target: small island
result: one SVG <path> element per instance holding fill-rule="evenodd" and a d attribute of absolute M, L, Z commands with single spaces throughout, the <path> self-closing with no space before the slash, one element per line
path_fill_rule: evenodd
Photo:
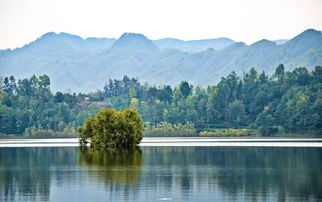
<path fill-rule="evenodd" d="M 87 119 L 86 120 L 83 126 L 79 127 L 78 131 L 80 138 L 80 142 L 83 147 L 90 143 L 91 147 L 95 149 L 118 148 L 130 147 L 135 146 L 140 143 L 143 137 L 143 133 L 144 129 L 143 122 L 140 116 L 136 110 L 130 108 L 121 110 L 117 110 L 109 108 L 101 110 L 96 116 L 92 116 Z"/>

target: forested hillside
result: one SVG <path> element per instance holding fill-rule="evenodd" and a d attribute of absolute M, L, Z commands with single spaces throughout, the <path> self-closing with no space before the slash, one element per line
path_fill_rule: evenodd
<path fill-rule="evenodd" d="M 180 80 L 188 80 L 191 84 L 205 86 L 219 82 L 222 76 L 227 76 L 233 71 L 240 75 L 248 71 L 252 67 L 256 67 L 259 72 L 264 71 L 269 74 L 273 73 L 275 67 L 282 63 L 289 72 L 300 66 L 304 66 L 311 71 L 314 67 L 322 64 L 322 35 L 320 31 L 310 29 L 283 43 L 263 39 L 250 45 L 241 42 L 237 43 L 227 38 L 222 38 L 206 40 L 184 41 L 176 39 L 151 40 L 141 34 L 125 33 L 119 39 L 95 38 L 82 39 L 81 37 L 64 33 L 48 33 L 31 43 L 21 48 L 0 51 L 0 76 L 12 75 L 18 79 L 29 78 L 34 74 L 38 76 L 45 74 L 51 78 L 52 83 L 51 88 L 54 92 L 58 91 L 65 92 L 92 92 L 102 87 L 107 79 L 122 79 L 123 75 L 136 78 L 142 82 L 147 82 L 153 85 L 169 85 L 173 87 L 180 84 Z"/>
<path fill-rule="evenodd" d="M 299 67 L 291 71 L 286 71 L 283 65 L 279 65 L 270 76 L 253 68 L 242 76 L 232 72 L 227 77 L 222 77 L 219 83 L 206 87 L 194 86 L 186 81 L 181 81 L 180 85 L 174 88 L 169 85 L 165 85 L 161 87 L 141 83 L 136 79 L 125 76 L 120 80 L 112 80 L 106 81 L 106 86 L 90 94 L 53 92 L 50 89 L 50 79 L 47 75 L 16 80 L 13 76 L 3 78 L 1 83 L 0 100 L 0 133 L 31 136 L 76 136 L 76 126 L 82 125 L 85 118 L 98 112 L 100 108 L 109 107 L 120 109 L 130 107 L 137 109 L 145 122 L 147 131 L 157 130 L 163 134 L 170 134 L 165 131 L 175 131 L 181 135 L 197 135 L 198 131 L 202 135 L 216 135 L 220 129 L 223 134 L 227 133 L 227 128 L 232 133 L 244 132 L 250 135 L 249 131 L 263 135 L 282 135 L 288 133 L 314 134 L 322 135 L 322 66 L 317 66 L 310 72 L 304 67 Z"/>

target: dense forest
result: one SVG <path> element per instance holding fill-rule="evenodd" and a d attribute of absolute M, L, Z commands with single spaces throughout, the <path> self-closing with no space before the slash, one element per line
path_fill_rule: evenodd
<path fill-rule="evenodd" d="M 0 134 L 4 135 L 45 136 L 54 136 L 69 137 L 77 135 L 77 127 L 83 124 L 86 118 L 97 113 L 102 108 L 106 107 L 120 109 L 131 107 L 137 109 L 145 122 L 146 136 L 162 136 L 177 135 L 182 136 L 189 135 L 222 136 L 260 134 L 264 136 L 290 134 L 322 134 L 322 66 L 317 66 L 311 73 L 304 67 L 299 67 L 291 71 L 286 71 L 283 65 L 279 65 L 273 74 L 269 76 L 264 72 L 258 72 L 253 68 L 241 76 L 233 72 L 226 77 L 222 78 L 218 84 L 204 88 L 200 86 L 193 86 L 186 81 L 182 81 L 179 86 L 175 87 L 168 85 L 158 87 L 140 83 L 137 79 L 125 76 L 120 80 L 109 80 L 103 88 L 92 93 L 67 93 L 57 92 L 53 93 L 50 89 L 50 79 L 47 75 L 16 80 L 13 76 L 1 78 L 0 101 Z"/>

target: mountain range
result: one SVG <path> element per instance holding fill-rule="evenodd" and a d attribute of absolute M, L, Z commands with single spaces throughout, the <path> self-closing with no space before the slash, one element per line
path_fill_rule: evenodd
<path fill-rule="evenodd" d="M 118 39 L 110 38 L 84 38 L 66 33 L 59 33 L 49 32 L 32 42 L 20 48 L 0 50 L 0 76 L 6 76 L 13 75 L 17 78 L 23 78 L 35 75 L 47 74 L 51 78 L 52 90 L 57 91 L 65 91 L 88 92 L 101 88 L 110 79 L 118 79 L 125 75 L 136 77 L 139 81 L 157 85 L 169 84 L 176 85 L 183 79 L 195 85 L 205 85 L 217 83 L 221 78 L 234 71 L 240 75 L 254 66 L 257 70 L 272 73 L 278 64 L 283 64 L 288 71 L 300 66 L 305 66 L 310 70 L 318 65 L 322 65 L 322 32 L 312 29 L 308 29 L 291 39 L 271 41 L 264 39 L 249 45 L 226 38 L 187 41 L 171 38 L 156 40 L 151 40 L 141 34 L 125 33 Z"/>

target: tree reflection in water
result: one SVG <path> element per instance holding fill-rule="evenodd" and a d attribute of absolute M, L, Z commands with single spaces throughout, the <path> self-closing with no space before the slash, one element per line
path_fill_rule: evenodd
<path fill-rule="evenodd" d="M 322 199 L 322 148 L 284 148 L 236 147 L 141 147 L 142 151 L 137 148 L 126 150 L 110 150 L 106 151 L 84 150 L 77 148 L 61 148 L 0 148 L 0 201 L 78 201 L 82 199 L 89 202 L 94 196 L 99 201 L 151 201 L 161 198 L 171 198 L 175 201 L 301 201 L 317 201 Z"/>
<path fill-rule="evenodd" d="M 73 176 L 69 175 L 61 170 L 56 168 L 62 165 L 66 168 L 75 164 L 71 159 L 75 159 L 77 154 L 77 150 L 69 148 L 21 148 L 0 148 L 0 201 L 45 201 L 49 200 L 51 182 L 53 179 L 59 183 L 64 183 L 70 181 Z M 55 176 L 60 176 L 59 178 L 55 178 Z"/>
<path fill-rule="evenodd" d="M 134 148 L 122 149 L 110 149 L 104 150 L 82 149 L 79 155 L 79 161 L 80 165 L 89 167 L 88 172 L 89 170 L 90 174 L 96 176 L 100 180 L 102 180 L 108 185 L 119 183 L 119 184 L 134 185 L 137 181 L 139 174 L 140 176 L 141 167 L 143 163 L 142 153 L 139 147 L 132 147 Z"/>
<path fill-rule="evenodd" d="M 274 200 L 284 201 L 293 198 L 302 201 L 322 199 L 322 148 L 285 148 L 237 147 L 148 147 L 143 149 L 145 162 L 145 166 L 169 167 L 166 169 L 172 171 L 171 175 L 174 179 L 169 180 L 161 177 L 169 175 L 163 174 L 156 176 L 156 184 L 162 184 L 161 187 L 168 187 L 170 192 L 171 187 L 184 193 L 188 193 L 192 194 L 196 188 L 211 193 L 220 190 L 224 195 L 229 196 L 229 200 L 242 200 L 251 201 Z"/>

